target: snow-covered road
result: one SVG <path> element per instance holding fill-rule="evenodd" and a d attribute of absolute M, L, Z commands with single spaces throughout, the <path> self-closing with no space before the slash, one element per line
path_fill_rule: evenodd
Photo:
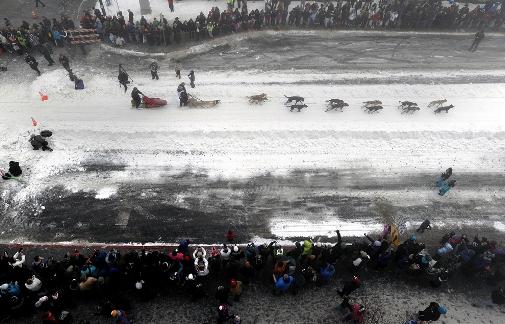
<path fill-rule="evenodd" d="M 402 226 L 409 226 L 429 217 L 441 226 L 485 227 L 505 230 L 502 213 L 505 193 L 503 173 L 505 169 L 505 86 L 497 81 L 505 76 L 505 70 L 398 70 L 382 69 L 378 72 L 362 69 L 341 71 L 329 69 L 281 70 L 216 69 L 196 71 L 196 88 L 188 91 L 202 100 L 219 99 L 223 102 L 214 109 L 179 108 L 175 90 L 180 80 L 174 78 L 171 65 L 161 61 L 161 81 L 151 81 L 146 69 L 131 68 L 130 73 L 136 85 L 147 95 L 167 98 L 169 106 L 154 110 L 130 109 L 130 97 L 118 87 L 113 71 L 97 66 L 87 67 L 77 64 L 76 71 L 85 81 L 86 90 L 74 91 L 62 68 L 46 72 L 33 82 L 22 81 L 15 83 L 3 76 L 0 94 L 2 109 L 0 159 L 5 167 L 10 159 L 19 160 L 25 169 L 22 182 L 14 181 L 1 183 L 3 239 L 51 241 L 78 239 L 92 241 L 171 241 L 184 235 L 201 240 L 219 239 L 229 226 L 237 228 L 246 236 L 271 236 L 334 235 L 338 226 L 348 235 L 357 235 L 366 229 L 379 229 L 382 223 L 394 219 Z M 30 116 L 39 122 L 38 129 L 52 129 L 54 133 L 52 153 L 32 151 L 27 140 L 32 128 Z M 432 187 L 434 178 L 449 166 L 453 166 L 458 186 L 445 197 L 439 197 Z M 308 107 L 301 112 L 291 112 L 284 105 L 285 95 L 302 95 Z M 426 105 L 432 100 L 443 98 L 456 107 L 447 114 L 436 114 Z M 341 98 L 350 104 L 343 112 L 325 112 L 326 99 Z M 367 114 L 361 108 L 363 100 L 383 100 L 384 110 L 377 114 Z M 413 115 L 400 114 L 398 100 L 416 101 L 422 109 Z M 264 105 L 249 105 L 246 96 L 263 92 L 270 97 Z M 40 102 L 38 91 L 50 96 L 47 102 Z M 284 49 L 276 48 L 271 53 L 280 53 Z"/>

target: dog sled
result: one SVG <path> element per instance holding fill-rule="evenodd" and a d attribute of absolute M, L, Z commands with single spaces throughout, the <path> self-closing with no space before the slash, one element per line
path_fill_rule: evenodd
<path fill-rule="evenodd" d="M 191 108 L 212 108 L 219 104 L 221 100 L 202 100 L 194 96 L 195 95 L 188 94 L 188 106 Z"/>
<path fill-rule="evenodd" d="M 143 96 L 141 105 L 140 106 L 140 107 L 145 108 L 156 108 L 161 107 L 167 105 L 167 101 L 163 99 L 157 98 L 150 98 L 146 96 Z M 136 106 L 134 100 L 131 100 L 132 106 L 134 109 Z"/>
<path fill-rule="evenodd" d="M 261 93 L 261 94 L 249 96 L 247 97 L 248 99 L 250 104 L 261 104 L 269 99 L 265 93 Z"/>

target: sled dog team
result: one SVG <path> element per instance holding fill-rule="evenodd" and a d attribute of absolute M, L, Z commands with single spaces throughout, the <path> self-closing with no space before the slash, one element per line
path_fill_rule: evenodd
<path fill-rule="evenodd" d="M 295 111 L 299 112 L 303 109 L 308 107 L 304 102 L 305 98 L 300 96 L 288 96 L 284 95 L 287 99 L 284 105 L 289 108 L 291 112 Z M 428 108 L 432 108 L 434 113 L 438 114 L 444 111 L 448 113 L 450 109 L 454 108 L 454 104 L 447 105 L 447 99 L 431 101 L 427 106 Z M 376 113 L 384 108 L 382 101 L 377 100 L 364 101 L 362 107 L 365 112 L 372 113 Z M 400 109 L 403 114 L 411 114 L 420 110 L 420 108 L 417 103 L 410 101 L 399 101 L 398 109 Z M 327 104 L 326 112 L 333 110 L 338 110 L 343 111 L 344 108 L 350 105 L 343 100 L 335 98 L 326 100 Z M 266 93 L 256 95 L 248 96 L 249 103 L 254 104 L 261 104 L 268 100 Z"/>

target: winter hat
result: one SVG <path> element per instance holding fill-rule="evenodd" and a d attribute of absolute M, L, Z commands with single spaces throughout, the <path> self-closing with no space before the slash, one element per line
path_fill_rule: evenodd
<path fill-rule="evenodd" d="M 0 287 L 0 290 L 7 290 L 9 286 L 6 282 L 4 285 L 3 283 Z"/>
<path fill-rule="evenodd" d="M 355 259 L 353 262 L 352 262 L 355 267 L 357 267 L 362 263 L 362 259 L 360 258 Z"/>
<path fill-rule="evenodd" d="M 137 281 L 135 285 L 135 287 L 137 290 L 141 290 L 143 287 L 143 281 L 141 280 L 142 281 Z"/>
<path fill-rule="evenodd" d="M 189 274 L 188 276 L 188 280 L 194 280 L 194 278 L 193 274 Z"/>
<path fill-rule="evenodd" d="M 415 241 L 416 240 L 416 236 L 414 235 L 413 234 L 410 238 L 411 241 Z"/>
<path fill-rule="evenodd" d="M 234 245 L 233 250 L 234 252 L 238 252 L 239 250 L 238 246 L 236 245 Z"/>
<path fill-rule="evenodd" d="M 374 243 L 373 243 L 375 247 L 381 247 L 382 243 L 381 242 L 377 240 L 378 241 L 374 241 Z"/>
<path fill-rule="evenodd" d="M 119 315 L 119 311 L 115 310 L 112 310 L 111 313 L 112 318 L 113 317 L 117 317 Z"/>
<path fill-rule="evenodd" d="M 447 309 L 443 306 L 439 306 L 438 310 L 441 314 L 445 314 L 447 313 Z"/>

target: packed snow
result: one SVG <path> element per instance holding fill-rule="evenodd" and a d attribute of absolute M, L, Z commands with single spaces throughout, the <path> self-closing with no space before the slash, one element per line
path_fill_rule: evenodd
<path fill-rule="evenodd" d="M 179 108 L 175 88 L 180 81 L 173 78 L 172 71 L 161 70 L 161 81 L 153 81 L 146 75 L 132 75 L 138 87 L 148 95 L 166 98 L 169 103 L 167 107 L 141 110 L 131 109 L 130 98 L 117 84 L 114 76 L 93 70 L 80 72 L 88 88 L 75 92 L 63 69 L 45 73 L 30 84 L 6 84 L 0 89 L 4 114 L 0 123 L 5 135 L 0 156 L 3 161 L 20 160 L 28 170 L 24 177 L 25 186 L 16 193 L 14 200 L 19 203 L 40 193 L 46 186 L 60 184 L 73 191 L 96 190 L 98 200 L 114 194 L 111 185 L 139 181 L 163 182 L 169 176 L 189 170 L 200 171 L 215 177 L 247 177 L 264 173 L 285 174 L 298 169 L 364 169 L 387 176 L 403 173 L 429 172 L 435 175 L 448 166 L 467 172 L 504 172 L 504 119 L 505 91 L 502 84 L 367 84 L 331 85 L 334 80 L 377 78 L 393 78 L 405 72 L 382 72 L 379 76 L 369 73 L 314 72 L 280 71 L 274 75 L 261 71 L 232 72 L 226 71 L 197 73 L 197 87 L 187 91 L 202 99 L 220 99 L 223 103 L 212 109 Z M 53 142 L 54 152 L 49 154 L 31 150 L 27 141 L 28 133 L 34 131 L 30 117 L 38 121 L 38 129 L 54 130 Z M 124 171 L 110 172 L 105 179 L 88 178 L 81 165 L 103 163 L 126 166 Z M 384 197 L 402 202 L 433 199 L 433 191 L 427 187 L 426 192 L 393 191 L 381 193 Z M 360 223 L 343 224 L 336 214 L 319 224 L 312 223 L 313 233 L 332 235 L 327 229 L 339 225 L 353 232 Z M 306 219 L 272 227 L 272 232 L 281 236 L 300 228 L 311 232 Z M 284 105 L 285 95 L 303 95 L 309 107 L 300 112 L 292 112 Z M 426 106 L 430 101 L 443 98 L 456 107 L 448 113 L 436 114 Z M 364 100 L 382 99 L 385 109 L 377 114 L 369 114 L 360 109 Z M 417 101 L 422 110 L 412 115 L 401 114 L 397 108 L 399 100 Z M 341 98 L 350 104 L 343 112 L 324 112 L 328 98 Z M 488 194 L 484 191 L 462 190 L 450 194 L 457 199 L 471 199 Z M 269 96 L 269 101 L 261 105 L 249 105 L 246 96 L 263 92 Z M 470 72 L 429 72 L 431 78 Z M 74 182 L 57 175 L 75 171 Z M 42 103 L 38 92 L 47 93 L 49 100 Z M 365 191 L 357 192 L 350 191 L 345 194 L 367 195 Z M 504 71 L 482 72 L 501 75 Z M 326 80 L 326 84 L 313 84 L 318 80 Z M 284 223 L 274 219 L 273 224 Z M 366 224 L 373 228 L 379 224 Z M 503 196 L 498 190 L 494 195 Z"/>

